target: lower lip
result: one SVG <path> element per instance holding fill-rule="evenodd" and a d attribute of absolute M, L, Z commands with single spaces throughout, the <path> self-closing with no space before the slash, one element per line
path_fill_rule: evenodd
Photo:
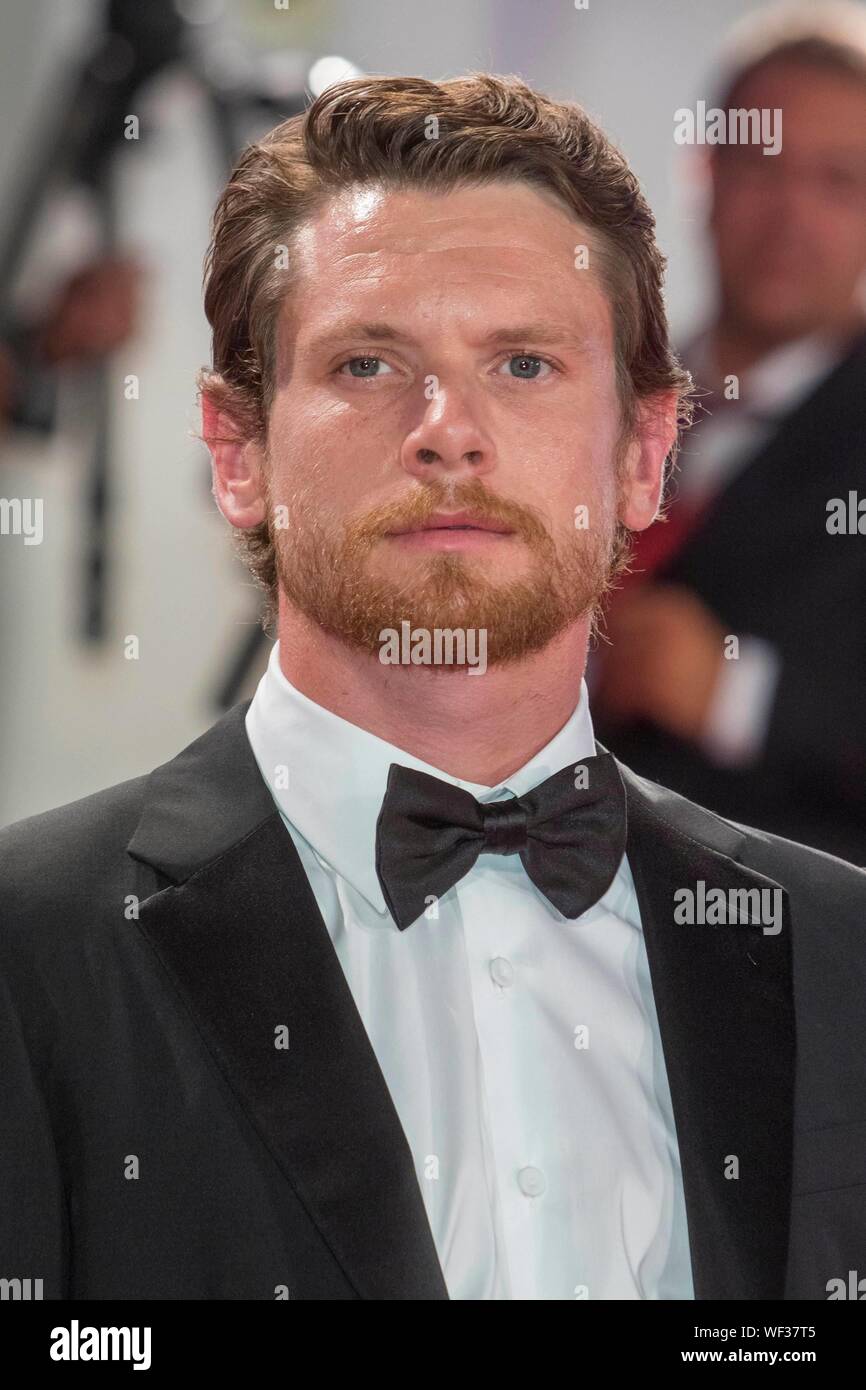
<path fill-rule="evenodd" d="M 486 548 L 511 539 L 513 533 L 501 532 L 470 528 L 461 530 L 444 528 L 438 528 L 390 535 L 386 538 L 406 548 L 416 550 L 453 550 L 470 548 Z"/>

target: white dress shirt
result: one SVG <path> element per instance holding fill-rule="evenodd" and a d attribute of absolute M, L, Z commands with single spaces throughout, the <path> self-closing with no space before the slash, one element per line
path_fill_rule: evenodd
<path fill-rule="evenodd" d="M 838 342 L 821 334 L 812 334 L 772 350 L 741 375 L 738 400 L 729 403 L 718 393 L 709 417 L 700 416 L 693 452 L 687 442 L 676 492 L 687 503 L 702 503 L 732 482 L 776 432 L 782 420 L 813 392 L 838 362 L 844 349 Z M 739 634 L 738 658 L 724 661 L 700 741 L 706 755 L 717 764 L 734 767 L 755 761 L 765 743 L 781 669 L 781 657 L 771 643 L 752 634 Z M 682 355 L 698 383 L 721 380 L 723 374 L 711 354 L 709 333 L 700 334 Z"/>
<path fill-rule="evenodd" d="M 449 1295 L 453 1299 L 690 1299 L 694 1297 L 678 1148 L 638 906 L 626 855 L 605 897 L 575 921 L 563 917 L 530 881 L 518 856 L 482 853 L 471 871 L 438 900 L 438 918 L 423 916 L 401 933 L 389 914 L 375 870 L 376 823 L 392 761 L 468 789 L 482 803 L 524 793 L 565 766 L 596 753 L 585 684 L 572 717 L 547 745 L 516 773 L 492 788 L 450 776 L 327 710 L 298 691 L 281 672 L 277 642 L 245 718 L 252 751 L 297 849 L 407 1138 Z"/>

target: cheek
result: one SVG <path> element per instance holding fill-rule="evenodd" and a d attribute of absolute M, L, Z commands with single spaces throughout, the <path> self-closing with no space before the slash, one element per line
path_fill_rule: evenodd
<path fill-rule="evenodd" d="M 348 471 L 345 465 L 350 446 L 354 452 L 357 440 L 356 432 L 322 403 L 313 397 L 286 393 L 273 405 L 269 429 L 269 450 L 276 472 L 283 481 L 302 491 L 335 488 Z"/>
<path fill-rule="evenodd" d="M 835 219 L 827 219 L 822 229 L 824 244 L 827 250 L 829 265 L 843 274 L 859 273 L 866 269 L 866 242 L 864 242 L 864 222 L 861 216 L 854 218 L 846 215 Z"/>
<path fill-rule="evenodd" d="M 370 466 L 383 457 L 383 449 L 399 447 L 401 427 L 405 432 L 406 422 L 401 420 L 395 405 L 389 403 L 384 393 L 378 393 L 376 399 L 363 399 L 360 389 L 352 400 L 335 399 L 333 395 L 313 394 L 298 408 L 296 416 L 298 436 L 305 441 L 305 447 L 322 457 L 338 460 L 355 460 Z"/>
<path fill-rule="evenodd" d="M 729 187 L 717 205 L 712 218 L 712 225 L 718 236 L 744 245 L 760 238 L 762 234 L 760 230 L 765 221 L 778 220 L 778 203 L 764 184 L 757 182 Z"/>
<path fill-rule="evenodd" d="M 608 424 L 600 422 L 595 436 L 575 441 L 572 433 L 556 458 L 551 454 L 533 477 L 533 489 L 549 519 L 549 523 L 556 534 L 568 538 L 578 532 L 598 526 L 608 528 L 619 499 L 614 457 L 614 443 Z"/>
<path fill-rule="evenodd" d="M 716 219 L 714 226 L 717 248 L 720 259 L 729 265 L 744 261 L 748 264 L 748 257 L 744 255 L 744 250 L 752 241 L 756 224 L 760 226 L 763 216 L 760 206 L 754 206 L 750 201 L 727 207 L 725 214 Z"/>

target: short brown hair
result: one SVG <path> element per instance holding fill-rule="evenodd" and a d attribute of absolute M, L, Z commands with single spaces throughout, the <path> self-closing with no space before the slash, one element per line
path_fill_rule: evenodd
<path fill-rule="evenodd" d="M 666 261 L 655 242 L 655 218 L 623 156 L 578 104 L 553 101 L 516 77 L 476 73 L 438 83 L 417 77 L 357 77 L 329 86 L 302 115 L 294 116 L 245 150 L 217 204 L 206 262 L 205 310 L 213 331 L 213 370 L 200 372 L 199 385 L 237 423 L 243 437 L 265 441 L 274 384 L 277 314 L 292 284 L 291 269 L 281 268 L 279 249 L 291 268 L 292 240 L 301 227 L 332 196 L 350 185 L 367 183 L 394 190 L 412 188 L 443 192 L 502 179 L 529 182 L 557 195 L 569 211 L 595 232 L 593 253 L 612 309 L 616 376 L 624 437 L 633 432 L 638 402 L 676 387 L 682 426 L 691 420 L 691 379 L 671 349 L 662 290 Z M 237 536 L 244 559 L 269 600 L 264 626 L 274 619 L 277 596 L 276 560 L 268 521 Z"/>

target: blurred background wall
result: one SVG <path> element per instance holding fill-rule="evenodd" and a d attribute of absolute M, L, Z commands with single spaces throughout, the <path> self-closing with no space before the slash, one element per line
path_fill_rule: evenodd
<path fill-rule="evenodd" d="M 145 264 L 142 319 L 134 337 L 113 353 L 109 369 L 113 489 L 106 636 L 99 644 L 80 640 L 81 558 L 92 415 L 80 369 L 65 371 L 57 430 L 46 436 L 8 427 L 0 440 L 0 495 L 44 498 L 44 540 L 37 546 L 7 535 L 0 543 L 0 825 L 81 796 L 164 762 L 216 719 L 215 692 L 242 637 L 255 626 L 256 599 L 211 496 L 207 453 L 196 439 L 195 372 L 209 357 L 208 331 L 201 307 L 201 273 L 211 208 L 225 173 L 197 86 L 182 72 L 165 72 L 135 106 L 142 138 L 125 142 L 113 163 L 118 242 Z M 668 300 L 675 338 L 686 332 L 704 310 L 701 211 L 685 177 L 689 152 L 673 144 L 673 112 L 711 94 L 715 52 L 731 22 L 757 6 L 745 0 L 719 5 L 682 0 L 591 0 L 587 10 L 568 0 L 364 0 L 291 0 L 286 10 L 267 0 L 186 0 L 181 12 L 266 74 L 277 55 L 303 66 L 321 55 L 339 54 L 363 71 L 445 77 L 477 68 L 516 73 L 552 96 L 580 101 L 623 148 L 657 215 L 661 245 L 669 258 Z M 20 182 L 56 113 L 63 80 L 102 21 L 100 0 L 30 0 L 0 13 L 0 215 L 9 219 Z M 20 292 L 25 303 L 38 306 L 92 242 L 94 230 L 85 198 L 56 199 L 29 249 Z M 124 641 L 131 634 L 140 640 L 140 659 L 125 660 Z M 252 693 L 265 652 L 236 698 Z M 138 399 L 126 399 L 124 382 L 138 377 Z"/>

